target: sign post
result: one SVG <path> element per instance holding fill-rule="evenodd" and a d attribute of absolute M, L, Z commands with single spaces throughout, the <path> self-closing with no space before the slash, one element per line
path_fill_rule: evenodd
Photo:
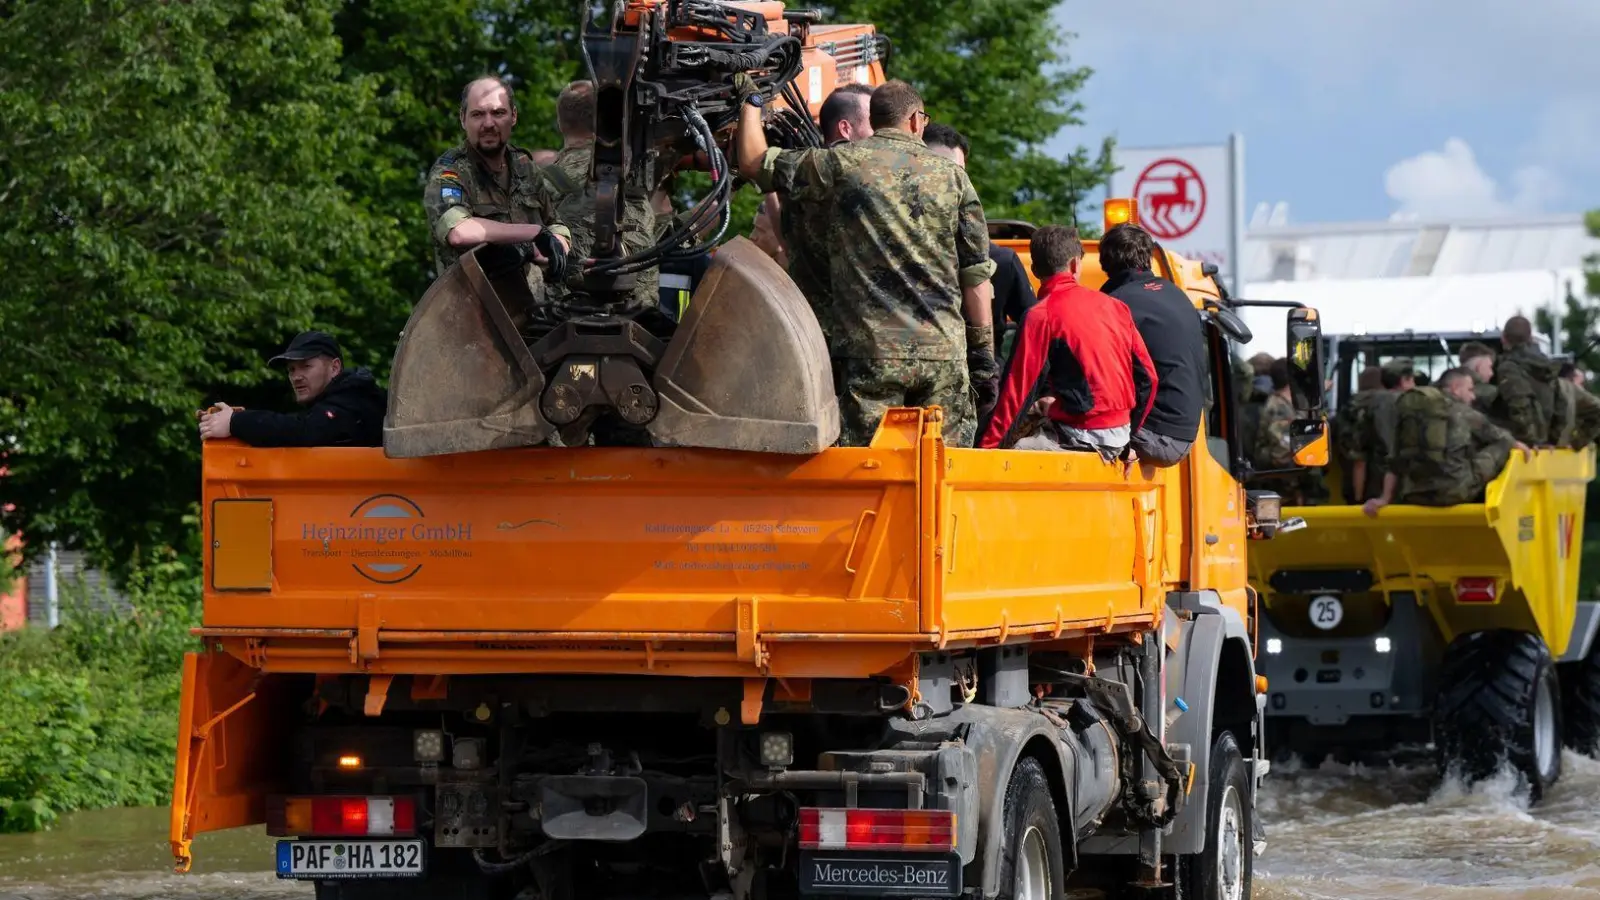
<path fill-rule="evenodd" d="M 1244 244 L 1243 137 L 1234 133 L 1226 143 L 1159 148 L 1119 148 L 1114 158 L 1119 170 L 1111 179 L 1110 196 L 1132 197 L 1137 205 L 1140 223 L 1169 251 L 1216 265 L 1235 297 L 1242 293 L 1243 279 L 1240 264 Z"/>

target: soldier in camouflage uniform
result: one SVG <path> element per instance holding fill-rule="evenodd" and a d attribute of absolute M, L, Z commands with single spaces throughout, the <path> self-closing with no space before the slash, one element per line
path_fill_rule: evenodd
<path fill-rule="evenodd" d="M 1297 416 L 1292 400 L 1288 359 L 1282 358 L 1273 361 L 1268 370 L 1272 390 L 1262 405 L 1251 454 L 1251 461 L 1257 471 L 1296 469 L 1291 428 Z M 1281 496 L 1285 505 L 1304 505 L 1316 494 L 1316 486 L 1306 471 L 1298 470 L 1254 477 L 1248 485 L 1253 489 L 1273 490 Z"/>
<path fill-rule="evenodd" d="M 869 105 L 874 136 L 829 149 L 769 150 L 762 129 L 759 92 L 747 77 L 735 79 L 743 109 L 737 138 L 741 173 L 765 192 L 775 192 L 794 202 L 824 204 L 833 223 L 827 257 L 833 311 L 830 353 L 838 360 L 843 446 L 867 446 L 886 410 L 895 406 L 942 406 L 945 440 L 954 446 L 972 446 L 977 426 L 968 368 L 994 367 L 990 283 L 995 266 L 988 256 L 987 225 L 978 196 L 961 167 L 928 151 L 919 136 L 928 119 L 916 90 L 895 80 L 875 89 Z"/>
<path fill-rule="evenodd" d="M 1445 372 L 1438 386 L 1420 387 L 1407 392 L 1398 402 L 1397 448 L 1392 476 L 1396 482 L 1396 493 L 1401 503 L 1434 506 L 1444 506 L 1479 501 L 1487 484 L 1502 471 L 1513 448 L 1527 450 L 1508 432 L 1491 423 L 1485 415 L 1473 408 L 1474 380 L 1469 371 L 1459 368 Z"/>
<path fill-rule="evenodd" d="M 564 281 L 546 286 L 547 313 L 556 323 L 569 317 L 574 290 L 582 291 L 584 278 L 581 263 L 592 253 L 596 204 L 595 186 L 588 182 L 593 155 L 596 102 L 591 81 L 573 81 L 562 91 L 557 101 L 557 120 L 564 142 L 553 163 L 541 170 L 549 192 L 555 199 L 555 217 L 571 231 L 570 264 Z M 658 240 L 662 229 L 651 194 L 634 184 L 623 185 L 624 205 L 621 239 L 623 256 L 650 249 Z M 635 286 L 619 315 L 630 315 L 659 306 L 659 269 L 653 267 L 635 274 Z"/>
<path fill-rule="evenodd" d="M 1362 438 L 1370 433 L 1372 412 L 1380 396 L 1386 393 L 1382 385 L 1382 370 L 1376 366 L 1367 366 L 1358 377 L 1357 391 L 1338 411 L 1333 427 L 1334 446 L 1340 460 L 1343 477 L 1342 493 L 1346 503 L 1360 503 L 1381 490 L 1381 467 L 1368 465 L 1368 445 Z"/>
<path fill-rule="evenodd" d="M 1584 373 L 1571 363 L 1561 365 L 1560 376 L 1563 381 L 1571 385 L 1571 394 L 1574 401 L 1574 420 L 1570 435 L 1565 445 L 1573 449 L 1583 449 L 1600 438 L 1600 398 L 1589 391 Z"/>
<path fill-rule="evenodd" d="M 554 200 L 529 152 L 510 144 L 510 133 L 518 118 L 512 91 L 499 79 L 491 76 L 474 80 L 463 89 L 460 116 L 465 142 L 441 155 L 430 170 L 424 192 L 424 202 L 435 249 L 436 274 L 442 274 L 464 253 L 482 243 L 531 246 L 530 261 L 549 265 L 552 272 L 564 272 L 571 234 L 554 213 Z M 527 276 L 537 299 L 543 279 L 539 269 L 530 264 Z"/>
<path fill-rule="evenodd" d="M 1494 352 L 1488 345 L 1474 341 L 1463 345 L 1459 353 L 1460 365 L 1471 373 L 1474 381 L 1474 408 L 1488 415 L 1498 394 L 1498 390 L 1494 383 Z"/>
<path fill-rule="evenodd" d="M 831 240 L 830 206 L 822 202 L 806 202 L 792 195 L 781 200 L 768 197 L 777 203 L 780 236 L 787 252 L 787 272 L 810 304 L 830 348 L 834 346 L 830 274 Z M 818 114 L 825 144 L 830 148 L 872 136 L 868 107 L 873 89 L 869 84 L 851 83 L 837 88 L 823 103 Z M 843 361 L 835 361 L 836 369 Z"/>
<path fill-rule="evenodd" d="M 1564 389 L 1558 376 L 1559 364 L 1545 356 L 1535 344 L 1532 326 L 1527 317 L 1515 316 L 1508 320 L 1502 332 L 1504 351 L 1495 363 L 1494 381 L 1499 393 L 1490 409 L 1491 417 L 1504 426 L 1520 441 L 1531 446 L 1557 446 L 1567 439 L 1574 417 L 1574 399 L 1569 385 Z"/>

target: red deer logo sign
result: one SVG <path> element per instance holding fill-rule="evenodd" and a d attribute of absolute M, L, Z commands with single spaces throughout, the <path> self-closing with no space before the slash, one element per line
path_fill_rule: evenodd
<path fill-rule="evenodd" d="M 1173 240 L 1191 234 L 1200 223 L 1208 206 L 1206 185 L 1195 167 L 1181 159 L 1169 157 L 1156 160 L 1142 171 L 1135 182 L 1133 193 L 1138 204 L 1141 223 L 1152 235 L 1164 240 Z"/>

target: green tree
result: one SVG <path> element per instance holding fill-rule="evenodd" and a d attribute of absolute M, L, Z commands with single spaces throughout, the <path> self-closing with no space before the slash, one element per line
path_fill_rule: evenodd
<path fill-rule="evenodd" d="M 264 358 L 298 329 L 336 320 L 389 294 L 383 278 L 402 240 L 397 221 L 350 191 L 375 156 L 380 121 L 371 80 L 344 76 L 332 27 L 338 0 L 187 0 L 13 0 L 0 25 L 0 197 L 8 213 L 0 225 L 0 257 L 7 261 L 6 290 L 0 294 L 0 435 L 7 465 L 5 527 L 23 531 L 35 549 L 49 538 L 87 547 L 114 561 L 131 559 L 140 546 L 183 546 L 193 527 L 184 523 L 198 489 L 196 408 L 217 399 L 247 405 L 281 405 L 287 390 Z"/>
<path fill-rule="evenodd" d="M 1584 284 L 1578 285 L 1568 284 L 1562 312 L 1559 318 L 1547 309 L 1536 310 L 1535 324 L 1539 331 L 1553 339 L 1559 329 L 1561 338 L 1560 343 L 1563 353 L 1572 357 L 1575 364 L 1591 373 L 1600 372 L 1600 254 L 1592 254 L 1584 260 Z M 1585 219 L 1586 229 L 1591 236 L 1600 238 L 1600 210 L 1588 212 Z"/>
<path fill-rule="evenodd" d="M 388 354 L 411 309 L 433 279 L 433 257 L 422 198 L 427 171 L 438 156 L 462 139 L 458 115 L 461 87 L 484 73 L 502 76 L 513 88 L 520 113 L 512 142 L 528 149 L 560 147 L 554 112 L 556 96 L 564 85 L 582 74 L 577 39 L 577 5 L 567 0 L 346 0 L 334 18 L 335 30 L 343 46 L 342 65 L 351 78 L 373 78 L 381 121 L 371 156 L 356 177 L 357 192 L 375 209 L 403 226 L 397 250 L 378 290 L 385 292 L 376 304 L 355 311 L 343 324 L 347 333 L 375 342 L 374 351 Z"/>
<path fill-rule="evenodd" d="M 1070 223 L 1096 188 L 1106 183 L 1112 172 L 1110 139 L 1093 148 L 1078 147 L 1062 160 L 1045 153 L 1044 144 L 1066 127 L 1081 124 L 1082 105 L 1074 98 L 1092 74 L 1089 68 L 1071 66 L 1064 34 L 1051 16 L 1062 0 L 974 0 L 934 5 L 921 0 L 841 0 L 826 4 L 831 22 L 869 22 L 893 42 L 887 72 L 918 87 L 931 116 L 964 132 L 973 144 L 968 169 L 990 218 L 1015 217 L 1039 223 Z"/>

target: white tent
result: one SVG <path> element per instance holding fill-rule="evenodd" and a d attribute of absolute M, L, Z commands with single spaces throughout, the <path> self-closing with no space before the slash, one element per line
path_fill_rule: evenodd
<path fill-rule="evenodd" d="M 1521 314 L 1532 318 L 1541 307 L 1561 315 L 1569 285 L 1579 297 L 1583 294 L 1583 271 L 1575 267 L 1554 270 L 1532 270 L 1452 276 L 1262 282 L 1246 284 L 1244 299 L 1298 302 L 1319 310 L 1324 334 L 1391 333 L 1412 330 L 1480 331 L 1497 329 L 1511 316 Z M 1241 351 L 1246 358 L 1262 351 L 1277 357 L 1285 355 L 1284 310 L 1275 308 L 1249 308 L 1240 311 L 1254 338 Z"/>

